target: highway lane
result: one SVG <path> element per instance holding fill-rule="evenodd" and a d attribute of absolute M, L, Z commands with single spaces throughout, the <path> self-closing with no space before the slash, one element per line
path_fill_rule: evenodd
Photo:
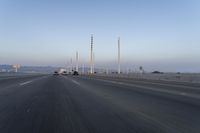
<path fill-rule="evenodd" d="M 120 78 L 116 77 L 116 78 L 111 77 L 99 76 L 91 76 L 89 77 L 82 77 L 85 78 L 96 79 L 102 81 L 108 82 L 121 85 L 129 86 L 135 88 L 141 88 L 142 91 L 146 90 L 150 90 L 156 92 L 164 92 L 164 94 L 168 93 L 176 96 L 182 96 L 185 98 L 184 99 L 188 97 L 192 97 L 198 99 L 200 99 L 200 84 L 196 83 L 179 82 L 171 81 L 148 80 L 138 79 L 124 78 Z M 181 99 L 178 100 L 182 99 L 184 98 L 179 98 Z"/>
<path fill-rule="evenodd" d="M 200 128 L 198 127 L 200 115 L 199 114 L 199 107 L 200 103 L 199 96 L 192 97 L 188 97 L 186 92 L 182 95 L 183 92 L 169 93 L 165 93 L 165 91 L 158 92 L 158 85 L 153 86 L 152 84 L 149 84 L 150 88 L 155 88 L 155 90 L 149 90 L 146 84 L 142 87 L 142 85 L 138 86 L 133 84 L 133 86 L 129 84 L 124 83 L 121 81 L 120 83 L 116 82 L 111 82 L 115 79 L 111 79 L 103 80 L 98 78 L 90 77 L 80 77 L 76 79 L 82 87 L 85 85 L 85 88 L 90 88 L 95 85 L 95 89 L 91 90 L 97 94 L 103 96 L 112 103 L 121 108 L 125 109 L 126 112 L 132 111 L 136 114 L 142 118 L 140 119 L 147 119 L 154 123 L 153 127 L 156 125 L 161 125 L 157 128 L 165 129 L 160 132 L 179 132 L 184 133 L 193 132 L 198 133 L 200 130 Z M 159 89 L 164 90 L 168 90 L 169 86 L 163 87 L 163 84 Z M 153 131 L 156 132 L 158 131 Z"/>
<path fill-rule="evenodd" d="M 98 76 L 94 75 L 96 76 L 92 76 L 92 78 L 103 79 L 115 81 L 122 82 L 137 84 L 142 84 L 143 86 L 145 85 L 149 86 L 154 85 L 152 86 L 163 87 L 161 86 L 168 87 L 174 89 L 188 90 L 189 89 L 193 90 L 197 90 L 197 92 L 199 92 L 200 84 L 198 83 L 183 82 L 173 81 L 156 80 L 139 79 L 129 78 L 123 78 L 116 76 L 117 77 L 102 76 Z"/>
<path fill-rule="evenodd" d="M 15 85 L 20 82 L 22 83 L 28 80 L 31 80 L 38 77 L 44 76 L 46 76 L 41 74 L 35 75 L 37 74 L 33 75 L 27 75 L 13 76 L 4 76 L 0 78 L 0 89 L 5 88 L 3 87 L 9 88 L 7 87 Z"/>
<path fill-rule="evenodd" d="M 102 79 L 78 76 L 79 77 L 65 76 L 54 76 L 48 75 L 46 76 L 42 76 L 12 80 L 7 78 L 6 82 L 0 82 L 0 133 L 82 133 L 152 133 L 199 133 L 200 129 L 199 125 L 200 121 L 200 108 L 198 99 L 193 98 L 182 100 L 179 98 L 184 98 L 177 95 L 176 97 L 169 94 L 159 93 L 152 90 L 146 90 L 135 86 L 131 86 L 124 84 L 119 84 L 115 82 L 108 82 L 112 79 Z M 157 88 L 158 86 L 149 85 L 152 88 Z M 145 83 L 142 88 L 146 88 L 148 87 Z M 168 86 L 161 89 L 168 89 Z M 126 83 L 124 80 L 120 82 Z M 6 89 L 6 83 L 8 87 Z"/>

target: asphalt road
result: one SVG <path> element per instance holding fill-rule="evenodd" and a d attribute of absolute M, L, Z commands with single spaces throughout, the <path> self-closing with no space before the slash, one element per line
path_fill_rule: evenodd
<path fill-rule="evenodd" d="M 196 84 L 156 81 L 136 81 L 128 79 L 116 79 L 100 77 L 78 76 L 57 76 L 48 75 L 44 76 L 31 76 L 0 79 L 0 133 L 200 133 L 200 85 Z"/>

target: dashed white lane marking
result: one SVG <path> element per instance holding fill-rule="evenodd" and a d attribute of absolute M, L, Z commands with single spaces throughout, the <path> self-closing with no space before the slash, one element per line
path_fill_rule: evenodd
<path fill-rule="evenodd" d="M 187 95 L 187 93 L 183 92 L 181 92 L 180 95 Z"/>
<path fill-rule="evenodd" d="M 29 113 L 31 110 L 29 107 L 26 112 Z"/>
<path fill-rule="evenodd" d="M 75 80 L 72 80 L 72 82 L 78 85 L 80 85 L 80 83 Z"/>
<path fill-rule="evenodd" d="M 32 81 L 31 79 L 31 81 L 27 81 L 19 84 L 21 86 L 28 84 L 34 81 Z"/>

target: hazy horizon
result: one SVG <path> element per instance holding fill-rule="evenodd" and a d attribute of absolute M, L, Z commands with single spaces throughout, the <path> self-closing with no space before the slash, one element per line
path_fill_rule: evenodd
<path fill-rule="evenodd" d="M 199 24 L 200 22 L 200 1 L 196 0 L 169 0 L 165 1 L 155 0 L 133 0 L 113 0 L 107 1 L 87 0 L 83 1 L 77 0 L 37 0 L 33 1 L 29 0 L 0 0 L 0 52 L 0 64 L 20 64 L 26 66 L 54 66 L 61 67 L 69 65 L 71 57 L 75 62 L 75 55 L 78 50 L 80 57 L 80 65 L 89 66 L 90 50 L 90 36 L 94 33 L 95 66 L 99 68 L 108 68 L 117 69 L 117 39 L 120 35 L 121 43 L 122 69 L 126 70 L 127 68 L 136 69 L 140 66 L 143 66 L 145 70 L 150 71 L 157 70 L 171 72 L 200 72 L 200 62 L 198 58 L 200 57 L 200 36 L 199 38 L 200 30 Z"/>

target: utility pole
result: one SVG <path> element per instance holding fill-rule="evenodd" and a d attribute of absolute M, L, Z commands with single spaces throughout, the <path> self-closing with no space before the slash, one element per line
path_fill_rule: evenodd
<path fill-rule="evenodd" d="M 19 64 L 15 64 L 14 66 L 13 64 L 13 69 L 14 67 L 16 74 L 18 71 L 18 70 L 21 66 Z"/>
<path fill-rule="evenodd" d="M 106 73 L 108 76 L 109 72 L 108 68 L 106 68 L 106 69 Z"/>
<path fill-rule="evenodd" d="M 70 61 L 71 73 L 73 70 L 73 64 L 72 59 L 71 57 Z"/>
<path fill-rule="evenodd" d="M 93 74 L 93 33 L 91 36 L 91 47 L 90 60 L 90 74 Z"/>
<path fill-rule="evenodd" d="M 118 74 L 122 73 L 121 72 L 121 65 L 120 67 L 121 60 L 120 53 L 121 55 L 120 50 L 120 36 L 118 39 Z"/>
<path fill-rule="evenodd" d="M 84 63 L 82 66 L 82 74 L 84 74 L 84 68 L 85 70 L 84 65 Z"/>
<path fill-rule="evenodd" d="M 93 73 L 95 73 L 95 55 L 93 51 Z"/>
<path fill-rule="evenodd" d="M 76 55 L 76 71 L 78 72 L 79 67 L 78 69 L 79 66 L 78 65 L 79 55 L 77 50 Z"/>

